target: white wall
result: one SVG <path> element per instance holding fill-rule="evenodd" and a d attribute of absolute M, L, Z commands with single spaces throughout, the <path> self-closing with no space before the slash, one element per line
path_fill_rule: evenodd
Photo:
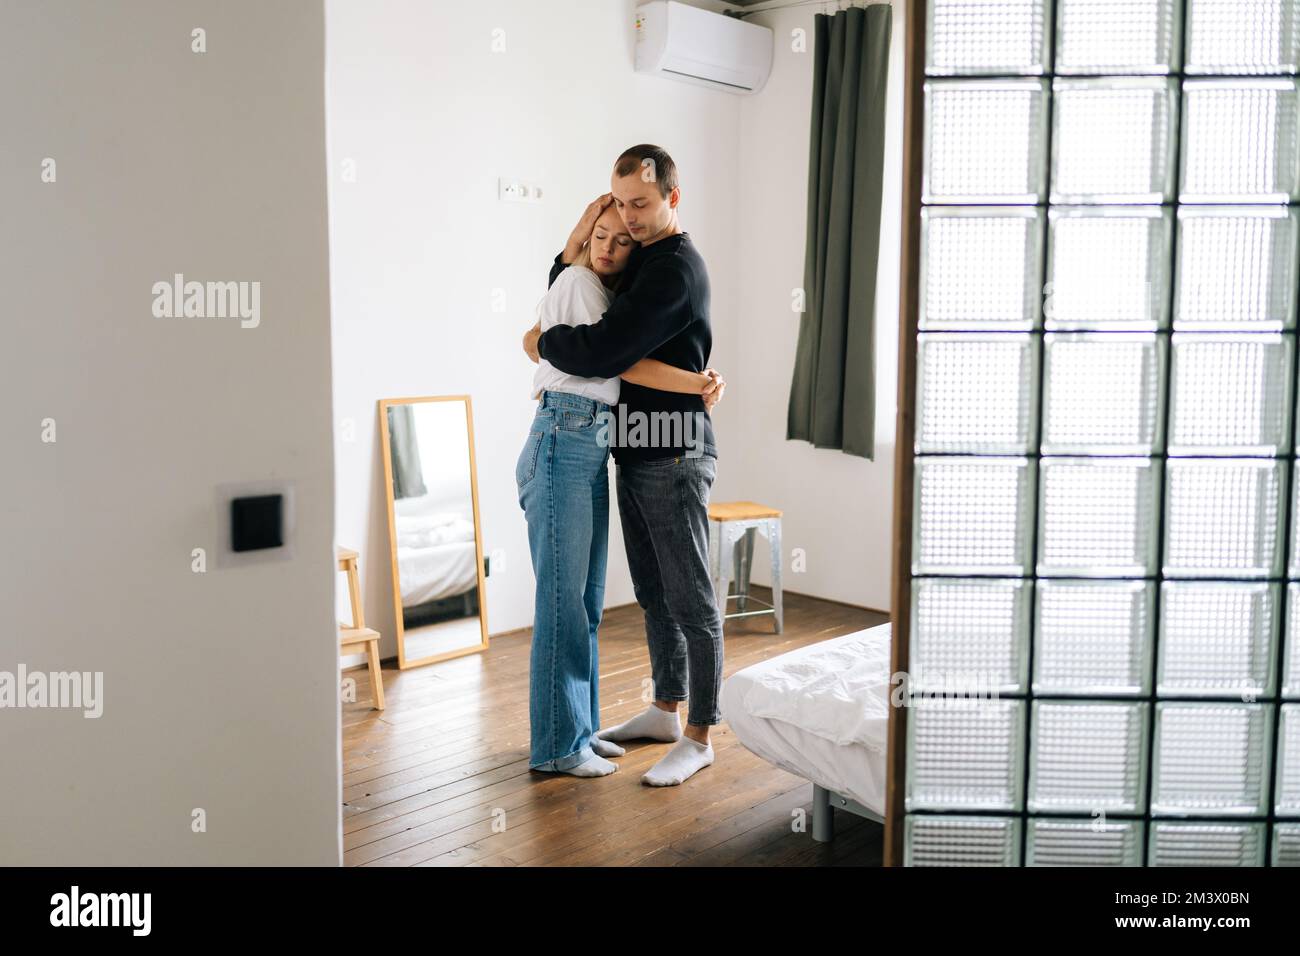
<path fill-rule="evenodd" d="M 588 201 L 608 190 L 612 161 L 629 144 L 655 141 L 673 154 L 682 175 L 681 223 L 699 244 L 712 276 L 715 362 L 733 373 L 740 321 L 741 97 L 633 73 L 632 0 L 500 0 L 455 4 L 407 0 L 327 0 L 328 87 L 332 290 L 333 294 L 338 541 L 360 551 L 367 622 L 383 633 L 382 654 L 396 654 L 392 590 L 376 402 L 385 397 L 466 393 L 472 396 L 484 551 L 498 555 L 486 588 L 491 633 L 532 625 L 533 586 L 524 521 L 514 483 L 514 465 L 536 406 L 528 394 L 534 368 L 518 345 L 545 287 L 549 264 Z M 633 601 L 616 512 L 612 507 L 607 604 Z M 496 199 L 499 175 L 540 183 L 545 199 L 536 205 L 502 203 Z M 726 469 L 739 457 L 739 440 L 730 429 L 743 404 L 730 393 L 717 415 Z"/>
<path fill-rule="evenodd" d="M 104 715 L 86 720 L 80 710 L 0 710 L 0 863 L 29 865 L 258 864 L 336 865 L 340 859 L 340 776 L 337 648 L 333 625 L 333 498 L 323 83 L 323 10 L 320 3 L 135 1 L 128 13 L 113 3 L 21 0 L 0 7 L 0 210 L 0 286 L 5 296 L 0 409 L 0 603 L 4 608 L 0 671 L 103 671 Z M 223 570 L 213 561 L 220 537 L 215 485 L 270 477 L 294 481 L 298 516 L 293 560 Z M 242 329 L 237 320 L 154 318 L 151 285 L 177 272 L 191 279 L 261 282 L 261 325 Z M 191 29 L 206 29 L 207 53 L 191 53 Z M 207 573 L 192 572 L 193 548 L 208 549 Z M 191 832 L 193 809 L 206 810 L 207 833 Z M 56 160 L 56 182 L 40 181 L 45 157 Z M 40 440 L 45 418 L 55 419 L 55 443 Z"/>
<path fill-rule="evenodd" d="M 800 316 L 791 309 L 791 291 L 803 285 L 810 110 L 812 93 L 814 16 L 822 9 L 817 4 L 762 12 L 748 19 L 774 28 L 776 45 L 773 74 L 761 93 L 742 100 L 740 131 L 739 278 L 733 321 L 735 349 L 726 365 L 730 417 L 723 437 L 726 456 L 713 497 L 756 500 L 782 509 L 787 589 L 888 611 L 890 598 L 894 436 L 896 411 L 905 3 L 893 0 L 882 216 L 876 302 L 876 434 L 874 461 L 785 439 L 789 392 Z M 789 557 L 793 548 L 805 551 L 806 571 L 793 574 Z M 767 563 L 756 555 L 753 581 L 769 584 Z M 792 51 L 792 30 L 807 33 L 807 52 Z"/>

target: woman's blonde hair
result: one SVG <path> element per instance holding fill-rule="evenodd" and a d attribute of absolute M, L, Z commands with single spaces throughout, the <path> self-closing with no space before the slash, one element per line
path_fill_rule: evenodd
<path fill-rule="evenodd" d="M 582 266 L 592 270 L 592 259 L 590 251 L 590 236 L 570 266 Z M 626 268 L 619 273 L 610 289 L 616 294 L 621 291 L 624 285 L 624 277 Z M 633 248 L 639 247 L 639 242 L 633 239 Z"/>
<path fill-rule="evenodd" d="M 582 266 L 591 269 L 592 263 L 592 258 L 590 252 L 590 238 L 587 243 L 583 245 L 581 251 L 570 265 Z"/>

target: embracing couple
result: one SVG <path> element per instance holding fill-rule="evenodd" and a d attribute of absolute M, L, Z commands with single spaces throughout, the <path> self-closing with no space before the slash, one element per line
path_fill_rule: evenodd
<path fill-rule="evenodd" d="M 610 191 L 589 205 L 551 269 L 549 290 L 539 306 L 539 322 L 524 336 L 524 349 L 538 366 L 532 386 L 538 409 L 517 465 L 518 496 L 526 518 L 537 592 L 530 669 L 531 769 L 589 778 L 617 771 L 618 741 L 645 739 L 674 744 L 641 780 L 653 786 L 676 786 L 714 761 L 709 728 L 720 721 L 718 703 L 723 661 L 722 621 L 709 577 L 707 505 L 718 458 L 709 413 L 726 386 L 721 376 L 706 366 L 711 350 L 708 277 L 700 253 L 678 223 L 679 184 L 673 159 L 660 147 L 640 144 L 625 151 L 615 162 Z M 655 699 L 645 711 L 617 726 L 599 729 L 597 632 L 603 610 L 609 511 L 607 463 L 611 450 L 617 465 L 617 496 L 627 558 L 637 601 L 643 610 Z M 689 701 L 684 733 L 677 707 Z"/>

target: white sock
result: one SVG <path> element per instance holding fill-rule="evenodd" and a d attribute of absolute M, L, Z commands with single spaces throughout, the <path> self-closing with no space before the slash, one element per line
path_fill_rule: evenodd
<path fill-rule="evenodd" d="M 623 756 L 626 752 L 624 748 L 619 746 L 611 741 L 605 740 L 597 736 L 592 736 L 589 743 L 592 749 L 599 756 L 605 758 Z"/>
<path fill-rule="evenodd" d="M 714 763 L 714 751 L 711 744 L 701 744 L 689 737 L 683 736 L 668 752 L 664 757 L 643 775 L 642 782 L 654 786 L 672 786 L 679 785 L 698 771 Z"/>
<path fill-rule="evenodd" d="M 667 742 L 677 741 L 681 734 L 680 720 L 677 711 L 668 711 L 651 704 L 646 710 L 626 722 L 598 732 L 596 736 L 604 740 L 615 740 L 649 739 Z"/>
<path fill-rule="evenodd" d="M 596 777 L 603 776 L 616 772 L 619 766 L 597 755 L 573 767 L 561 772 L 580 777 Z"/>

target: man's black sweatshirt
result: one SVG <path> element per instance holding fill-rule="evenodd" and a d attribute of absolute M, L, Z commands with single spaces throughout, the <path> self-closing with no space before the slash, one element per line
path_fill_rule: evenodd
<path fill-rule="evenodd" d="M 685 231 L 631 251 L 617 294 L 600 322 L 579 326 L 556 325 L 539 337 L 538 353 L 562 372 L 584 377 L 611 378 L 619 376 L 645 356 L 697 373 L 705 370 L 711 352 L 710 287 L 704 261 Z M 654 422 L 655 413 L 671 413 L 682 424 L 671 431 L 680 441 L 649 446 L 620 443 L 613 427 L 610 431 L 614 457 L 619 463 L 684 456 L 692 445 L 694 454 L 718 455 L 710 419 L 700 395 L 673 393 L 621 382 L 619 413 L 628 419 L 627 434 L 632 435 L 636 420 Z M 566 266 L 557 255 L 548 280 L 552 283 Z M 668 429 L 647 427 L 645 432 L 663 438 Z"/>

